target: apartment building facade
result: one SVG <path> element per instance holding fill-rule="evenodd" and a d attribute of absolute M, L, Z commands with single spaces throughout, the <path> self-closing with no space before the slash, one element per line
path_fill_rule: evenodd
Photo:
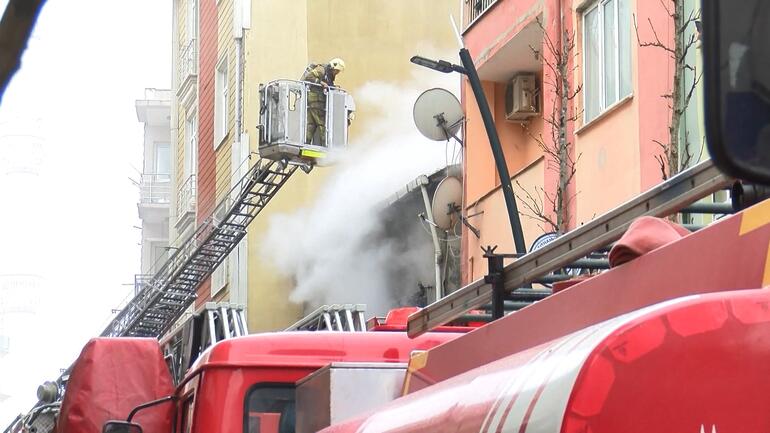
<path fill-rule="evenodd" d="M 138 121 L 144 124 L 143 143 L 143 161 L 139 184 L 138 214 L 141 221 L 141 252 L 140 273 L 135 276 L 135 290 L 139 290 L 144 282 L 155 273 L 168 257 L 169 235 L 169 222 L 171 195 L 171 164 L 170 109 L 172 97 L 171 91 L 166 89 L 153 89 L 147 88 L 143 99 L 137 100 L 135 104 Z"/>
<path fill-rule="evenodd" d="M 553 201 L 559 181 L 559 158 L 543 148 L 543 144 L 552 149 L 561 132 L 569 147 L 569 159 L 574 162 L 575 173 L 565 192 L 567 197 L 564 230 L 574 228 L 611 209 L 663 180 L 660 162 L 661 143 L 669 143 L 670 99 L 661 95 L 672 94 L 674 62 L 670 53 L 660 46 L 646 46 L 649 42 L 673 48 L 675 27 L 672 15 L 674 2 L 651 2 L 639 0 L 464 0 L 463 5 L 463 38 L 477 66 L 500 136 L 516 196 L 528 249 L 543 233 L 558 231 L 540 215 L 555 220 Z M 487 273 L 481 246 L 500 245 L 499 251 L 514 252 L 513 242 L 499 179 L 478 108 L 468 85 L 464 79 L 462 101 L 467 115 L 465 157 L 465 210 L 482 234 L 478 237 L 463 231 L 463 282 L 471 282 Z M 694 71 L 685 73 L 683 89 L 692 89 L 692 99 L 682 118 L 680 136 L 692 157 L 690 165 L 705 157 L 702 121 L 702 90 L 696 79 L 701 48 L 696 33 L 698 14 L 695 1 L 684 1 L 684 12 L 692 21 L 680 37 L 694 40 L 685 59 Z M 516 110 L 521 101 L 522 77 L 534 77 L 534 98 L 537 114 L 521 116 Z M 562 93 L 570 97 L 562 99 L 556 86 L 561 75 L 571 90 Z M 564 53 L 566 74 L 558 74 L 557 53 Z M 562 106 L 569 121 L 554 131 Z"/>
<path fill-rule="evenodd" d="M 457 0 L 411 2 L 402 0 L 355 2 L 336 0 L 174 0 L 174 101 L 172 105 L 172 183 L 170 236 L 172 248 L 182 242 L 202 222 L 211 217 L 218 204 L 229 199 L 230 189 L 258 159 L 259 85 L 277 79 L 298 79 L 309 63 L 323 63 L 336 56 L 346 60 L 347 69 L 337 82 L 354 95 L 356 90 L 369 81 L 407 82 L 414 70 L 408 59 L 424 46 L 441 53 L 453 49 L 455 43 L 447 17 L 451 13 L 459 15 Z M 262 243 L 271 215 L 295 211 L 311 202 L 334 167 L 295 174 L 249 228 L 247 236 L 229 257 L 199 289 L 195 309 L 210 300 L 247 305 L 250 332 L 280 329 L 290 324 L 303 314 L 303 306 L 290 303 L 288 299 L 294 283 L 279 275 L 264 259 Z M 357 106 L 357 118 L 351 129 L 351 139 L 377 120 L 378 106 Z M 411 110 L 411 105 L 392 109 Z"/>

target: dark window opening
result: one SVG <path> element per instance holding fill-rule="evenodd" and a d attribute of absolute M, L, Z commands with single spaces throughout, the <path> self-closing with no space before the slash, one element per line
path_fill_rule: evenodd
<path fill-rule="evenodd" d="M 295 433 L 295 389 L 292 385 L 269 384 L 257 384 L 248 391 L 245 401 L 244 426 L 244 433 Z"/>

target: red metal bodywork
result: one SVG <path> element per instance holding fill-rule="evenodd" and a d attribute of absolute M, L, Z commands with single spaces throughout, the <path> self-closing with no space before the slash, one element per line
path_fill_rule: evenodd
<path fill-rule="evenodd" d="M 166 396 L 173 392 L 172 379 L 164 360 L 157 340 L 146 338 L 95 338 L 87 343 L 72 368 L 57 425 L 56 433 L 101 433 L 105 421 L 125 419 L 135 406 Z M 173 405 L 166 403 L 139 412 L 134 420 L 142 424 L 146 433 L 166 433 L 171 430 Z"/>
<path fill-rule="evenodd" d="M 420 310 L 420 307 L 402 307 L 390 310 L 384 320 L 378 317 L 372 317 L 367 324 L 369 331 L 390 331 L 407 332 L 407 322 L 409 315 Z M 439 326 L 432 329 L 431 332 L 440 332 L 467 333 L 486 324 L 482 322 L 475 322 L 471 324 L 445 326 Z"/>
<path fill-rule="evenodd" d="M 745 433 L 770 431 L 770 366 L 770 290 L 757 288 L 770 284 L 770 200 L 569 288 L 411 360 L 405 387 L 410 393 L 370 415 L 324 430 L 328 432 L 526 432 L 553 433 L 686 432 L 738 431 Z"/>
<path fill-rule="evenodd" d="M 413 392 L 510 355 L 571 333 L 583 328 L 656 303 L 688 295 L 738 289 L 753 289 L 770 284 L 770 259 L 768 255 L 770 242 L 770 199 L 741 213 L 728 217 L 706 228 L 551 296 L 504 318 L 469 333 L 462 338 L 432 350 L 425 365 L 411 377 L 409 392 Z"/>
<path fill-rule="evenodd" d="M 286 384 L 292 385 L 309 374 L 332 362 L 379 362 L 406 363 L 414 350 L 427 350 L 458 337 L 459 333 L 429 333 L 417 339 L 409 339 L 404 332 L 369 332 L 353 333 L 331 332 L 293 332 L 260 334 L 226 340 L 215 345 L 202 354 L 187 376 L 187 383 L 178 392 L 180 403 L 179 417 L 177 425 L 180 432 L 190 421 L 182 417 L 192 417 L 191 432 L 199 433 L 214 432 L 243 432 L 245 397 L 249 389 L 257 383 Z M 185 411 L 185 401 L 192 397 L 192 412 Z"/>
<path fill-rule="evenodd" d="M 628 313 L 498 360 L 402 398 L 368 416 L 326 429 L 324 433 L 359 432 L 456 432 L 575 433 L 722 432 L 761 433 L 770 431 L 770 323 L 770 289 L 756 289 L 683 297 Z"/>

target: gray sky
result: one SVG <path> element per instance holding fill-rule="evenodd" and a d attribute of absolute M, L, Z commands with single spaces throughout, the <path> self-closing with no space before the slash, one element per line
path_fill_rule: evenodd
<path fill-rule="evenodd" d="M 30 408 L 35 401 L 36 385 L 59 376 L 59 370 L 73 362 L 83 344 L 102 330 L 114 309 L 132 289 L 133 275 L 138 272 L 140 231 L 136 205 L 139 193 L 128 177 L 137 179 L 141 163 L 142 126 L 137 120 L 133 102 L 142 98 L 144 87 L 168 88 L 170 84 L 171 46 L 171 1 L 145 0 L 49 0 L 42 12 L 20 69 L 7 90 L 0 106 L 0 304 L 0 333 L 10 337 L 8 353 L 3 354 L 0 340 L 0 429 L 4 429 L 15 415 Z M 8 0 L 0 0 L 0 9 L 4 10 Z"/>

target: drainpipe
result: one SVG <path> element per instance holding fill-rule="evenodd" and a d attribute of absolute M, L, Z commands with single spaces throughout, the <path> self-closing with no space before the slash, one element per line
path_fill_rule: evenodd
<path fill-rule="evenodd" d="M 242 81 L 243 67 L 243 36 L 235 39 L 236 59 L 236 74 L 235 78 L 236 84 L 236 98 L 235 127 L 238 141 L 243 145 L 241 138 L 243 130 L 242 125 L 243 97 L 243 85 Z"/>
<path fill-rule="evenodd" d="M 243 77 L 244 58 L 243 42 L 244 36 L 243 15 L 244 9 L 241 1 L 234 2 L 235 12 L 239 18 L 235 24 L 234 32 L 235 52 L 235 122 L 235 132 L 238 143 L 238 155 L 231 156 L 231 183 L 235 184 L 249 167 L 241 167 L 244 162 L 241 157 L 245 153 L 243 147 L 249 145 L 243 141 Z M 235 280 L 236 294 L 236 302 L 247 305 L 246 275 L 247 269 L 244 265 L 242 255 L 246 253 L 246 248 L 240 244 L 236 247 L 237 257 L 231 278 Z M 245 244 L 248 233 L 241 242 Z M 237 162 L 237 167 L 233 162 Z M 231 301 L 233 296 L 231 292 Z"/>
<path fill-rule="evenodd" d="M 427 177 L 423 175 L 419 179 L 420 188 L 421 190 L 427 218 L 431 223 L 429 223 L 430 230 L 434 246 L 435 268 L 435 276 L 436 280 L 435 287 L 435 297 L 434 301 L 440 300 L 443 296 L 443 285 L 441 267 L 441 258 L 442 254 L 437 232 L 436 227 L 432 224 L 433 220 L 432 208 L 426 186 L 430 183 Z"/>
<path fill-rule="evenodd" d="M 177 221 L 177 202 L 179 185 L 177 183 L 177 168 L 176 159 L 179 154 L 178 137 L 179 133 L 178 124 L 178 106 L 179 100 L 177 96 L 177 92 L 179 84 L 179 41 L 177 12 L 180 4 L 177 0 L 172 3 L 172 32 L 171 42 L 172 46 L 171 73 L 170 125 L 171 161 L 175 162 L 170 166 L 171 191 L 169 211 L 169 221 Z M 168 246 L 174 245 L 177 239 L 178 234 L 174 223 L 168 223 Z"/>

